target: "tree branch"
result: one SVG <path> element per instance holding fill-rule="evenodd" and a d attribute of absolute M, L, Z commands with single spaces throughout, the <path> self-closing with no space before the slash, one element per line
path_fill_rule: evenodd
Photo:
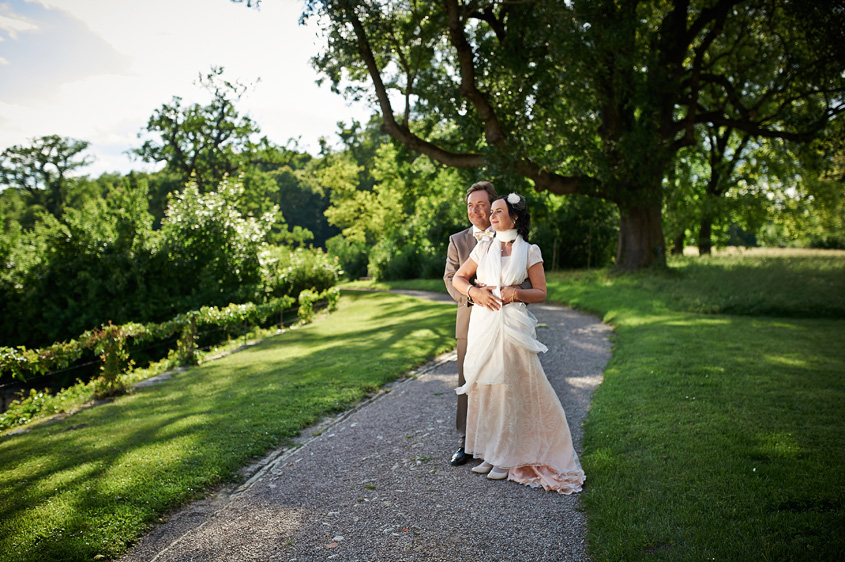
<path fill-rule="evenodd" d="M 695 144 L 694 130 L 696 110 L 698 106 L 698 99 L 701 86 L 702 70 L 705 54 L 717 37 L 722 34 L 727 13 L 725 12 L 716 18 L 716 22 L 704 37 L 700 46 L 695 52 L 689 83 L 690 92 L 688 97 L 687 114 L 679 124 L 684 131 L 684 136 L 673 143 L 675 149 Z"/>
<path fill-rule="evenodd" d="M 483 11 L 473 11 L 470 15 L 470 17 L 486 22 L 494 32 L 500 44 L 503 43 L 506 37 L 506 31 L 503 22 L 496 18 L 494 11 L 492 6 L 489 5 L 485 7 Z"/>
<path fill-rule="evenodd" d="M 397 38 L 392 28 L 388 30 L 388 35 L 398 56 L 400 66 L 404 72 L 406 81 L 405 87 L 403 92 L 405 104 L 402 121 L 402 125 L 407 127 L 410 121 L 410 97 L 412 86 L 416 76 L 416 72 L 412 72 L 410 63 L 407 59 L 402 48 L 402 44 Z"/>
<path fill-rule="evenodd" d="M 690 26 L 687 33 L 687 44 L 690 44 L 707 26 L 713 21 L 717 20 L 724 22 L 732 7 L 742 2 L 744 0 L 719 0 L 716 5 L 702 10 L 699 15 Z"/>
<path fill-rule="evenodd" d="M 346 18 L 352 26 L 356 36 L 358 51 L 366 66 L 375 90 L 382 116 L 382 130 L 400 142 L 406 147 L 426 155 L 436 161 L 452 167 L 463 168 L 474 168 L 481 167 L 484 163 L 482 155 L 474 153 L 465 154 L 449 151 L 422 139 L 410 131 L 408 126 L 397 123 L 393 112 L 392 107 L 365 29 L 362 23 L 348 1 L 341 3 Z"/>
<path fill-rule="evenodd" d="M 600 185 L 598 181 L 588 176 L 566 176 L 543 170 L 535 163 L 529 160 L 520 160 L 515 163 L 514 170 L 518 173 L 534 182 L 536 191 L 547 191 L 558 195 L 579 194 L 591 195 L 598 192 Z"/>
<path fill-rule="evenodd" d="M 350 6 L 347 0 L 342 5 L 345 17 L 351 24 L 357 39 L 358 51 L 368 70 L 382 114 L 382 130 L 411 150 L 421 153 L 440 163 L 457 168 L 478 168 L 488 163 L 480 153 L 458 153 L 446 150 L 413 134 L 407 125 L 396 122 L 389 98 L 363 24 Z M 456 0 L 447 0 L 451 36 L 458 53 L 461 70 L 461 93 L 471 101 L 486 124 L 486 141 L 498 149 L 505 150 L 505 137 L 493 110 L 482 93 L 476 89 L 472 49 L 463 33 Z M 535 163 L 527 159 L 521 159 L 512 165 L 515 172 L 533 181 L 537 190 L 560 194 L 589 193 L 597 191 L 599 182 L 586 176 L 565 176 L 543 170 Z"/>
<path fill-rule="evenodd" d="M 458 5 L 457 0 L 446 0 L 449 33 L 451 42 L 457 53 L 461 78 L 460 93 L 472 103 L 485 125 L 485 138 L 490 145 L 503 148 L 506 140 L 506 136 L 492 107 L 483 93 L 476 87 L 474 56 L 472 49 L 464 33 L 463 23 Z"/>
<path fill-rule="evenodd" d="M 767 128 L 759 123 L 748 120 L 740 120 L 730 118 L 720 112 L 709 112 L 699 111 L 696 118 L 696 123 L 709 123 L 716 126 L 729 127 L 748 133 L 754 136 L 766 138 L 777 138 L 797 142 L 807 142 L 813 139 L 815 135 L 814 131 L 819 130 L 817 126 L 811 127 L 808 131 L 802 132 L 786 131 Z"/>

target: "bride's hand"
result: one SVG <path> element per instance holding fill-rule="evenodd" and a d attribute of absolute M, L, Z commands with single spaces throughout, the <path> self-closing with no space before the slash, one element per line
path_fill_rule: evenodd
<path fill-rule="evenodd" d="M 501 299 L 493 294 L 495 287 L 483 286 L 475 286 L 472 296 L 473 302 L 488 309 L 495 311 L 500 309 L 502 305 L 502 299 Z"/>
<path fill-rule="evenodd" d="M 502 303 L 509 304 L 517 301 L 517 290 L 520 286 L 507 286 L 502 288 L 501 292 L 502 296 Z"/>

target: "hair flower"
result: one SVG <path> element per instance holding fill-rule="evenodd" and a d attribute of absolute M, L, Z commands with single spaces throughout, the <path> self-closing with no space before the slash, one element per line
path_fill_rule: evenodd
<path fill-rule="evenodd" d="M 507 200 L 511 205 L 515 205 L 519 203 L 521 198 L 518 194 L 512 192 L 507 196 Z"/>

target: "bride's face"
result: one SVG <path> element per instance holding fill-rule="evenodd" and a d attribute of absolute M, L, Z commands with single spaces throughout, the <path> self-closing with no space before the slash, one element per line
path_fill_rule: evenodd
<path fill-rule="evenodd" d="M 507 205 L 503 199 L 495 200 L 491 207 L 491 217 L 490 221 L 493 230 L 498 231 L 505 231 L 513 229 L 515 225 L 514 221 L 510 217 Z"/>

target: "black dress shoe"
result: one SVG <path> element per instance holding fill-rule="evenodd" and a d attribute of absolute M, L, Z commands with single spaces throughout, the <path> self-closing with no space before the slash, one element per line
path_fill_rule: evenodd
<path fill-rule="evenodd" d="M 453 454 L 450 460 L 450 464 L 453 466 L 457 466 L 462 465 L 468 461 L 472 457 L 466 453 L 463 446 Z"/>

